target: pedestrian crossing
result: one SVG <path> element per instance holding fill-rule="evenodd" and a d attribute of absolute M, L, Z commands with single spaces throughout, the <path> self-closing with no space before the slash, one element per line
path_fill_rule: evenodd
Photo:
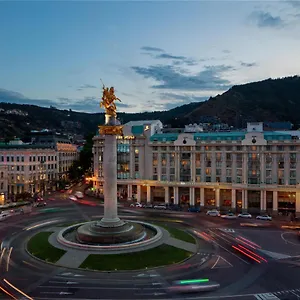
<path fill-rule="evenodd" d="M 256 294 L 254 295 L 255 299 L 260 300 L 285 300 L 290 299 L 288 300 L 295 299 L 300 300 L 300 288 L 296 289 L 294 289 L 281 291 L 270 293 L 264 293 Z"/>

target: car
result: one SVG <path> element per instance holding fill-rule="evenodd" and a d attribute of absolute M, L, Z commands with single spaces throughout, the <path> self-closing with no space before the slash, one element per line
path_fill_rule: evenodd
<path fill-rule="evenodd" d="M 211 216 L 220 216 L 220 212 L 218 210 L 214 209 L 212 210 L 208 210 L 206 213 L 206 215 Z"/>
<path fill-rule="evenodd" d="M 156 206 L 155 204 L 154 209 L 161 209 L 166 210 L 167 209 L 166 205 L 160 204 L 157 205 Z"/>
<path fill-rule="evenodd" d="M 141 203 L 137 202 L 138 203 L 133 203 L 129 206 L 131 207 L 142 208 L 143 206 Z"/>
<path fill-rule="evenodd" d="M 150 203 L 143 206 L 145 208 L 153 208 L 153 204 Z"/>
<path fill-rule="evenodd" d="M 238 217 L 241 218 L 252 218 L 252 215 L 249 213 L 246 212 L 238 214 Z"/>
<path fill-rule="evenodd" d="M 78 199 L 82 199 L 84 197 L 82 192 L 78 191 L 76 193 L 75 191 L 75 195 Z"/>
<path fill-rule="evenodd" d="M 227 213 L 226 215 L 222 215 L 221 218 L 228 219 L 235 219 L 238 217 L 233 213 Z"/>
<path fill-rule="evenodd" d="M 76 201 L 77 201 L 77 197 L 74 195 L 70 195 L 69 198 L 69 200 Z"/>
<path fill-rule="evenodd" d="M 199 213 L 200 212 L 200 208 L 198 207 L 191 207 L 187 210 L 190 212 L 194 212 Z"/>
<path fill-rule="evenodd" d="M 272 219 L 272 217 L 268 215 L 260 215 L 255 218 L 259 220 L 264 220 L 271 221 Z"/>
<path fill-rule="evenodd" d="M 174 293 L 187 293 L 204 292 L 213 291 L 219 288 L 220 286 L 221 285 L 215 282 L 211 282 L 207 279 L 202 279 L 204 280 L 188 280 L 176 281 L 171 284 L 167 289 L 168 292 L 173 294 Z"/>
<path fill-rule="evenodd" d="M 38 207 L 46 206 L 47 205 L 46 202 L 40 201 L 38 202 L 37 202 L 35 206 Z"/>

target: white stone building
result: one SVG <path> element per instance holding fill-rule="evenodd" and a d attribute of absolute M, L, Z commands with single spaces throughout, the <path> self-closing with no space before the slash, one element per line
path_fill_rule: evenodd
<path fill-rule="evenodd" d="M 132 198 L 142 202 L 163 202 L 167 203 L 197 205 L 208 208 L 216 207 L 228 210 L 245 210 L 252 212 L 266 211 L 276 213 L 300 212 L 300 141 L 298 136 L 290 132 L 263 131 L 263 123 L 249 123 L 247 128 L 243 131 L 213 132 L 183 133 L 161 133 L 163 126 L 160 121 L 141 121 L 124 124 L 124 136 L 118 138 L 118 184 L 119 194 L 126 198 Z M 101 194 L 103 187 L 102 166 L 104 141 L 103 136 L 96 135 L 94 139 L 94 186 Z"/>
<path fill-rule="evenodd" d="M 33 193 L 56 188 L 56 181 L 65 177 L 69 168 L 74 160 L 78 158 L 78 153 L 76 145 L 58 143 L 55 148 L 43 145 L 12 143 L 7 145 L 0 145 L 0 169 L 5 167 L 7 171 L 7 180 L 6 195 L 18 194 L 24 192 L 28 192 Z"/>
<path fill-rule="evenodd" d="M 8 184 L 7 169 L 8 169 L 7 166 L 3 165 L 0 165 L 0 205 L 2 205 L 4 204 L 6 199 L 7 199 Z"/>

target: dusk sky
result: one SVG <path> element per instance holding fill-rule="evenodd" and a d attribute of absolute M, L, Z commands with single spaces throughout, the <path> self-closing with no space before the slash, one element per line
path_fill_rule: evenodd
<path fill-rule="evenodd" d="M 168 109 L 191 102 L 202 101 L 225 91 L 233 85 L 270 78 L 276 78 L 300 74 L 300 1 L 257 2 L 256 1 L 182 1 L 108 2 L 70 1 L 0 2 L 0 102 L 24 103 L 90 112 L 100 112 L 99 103 L 102 91 L 101 78 L 107 86 L 115 86 L 116 94 L 123 102 L 118 106 L 121 111 L 136 112 Z"/>

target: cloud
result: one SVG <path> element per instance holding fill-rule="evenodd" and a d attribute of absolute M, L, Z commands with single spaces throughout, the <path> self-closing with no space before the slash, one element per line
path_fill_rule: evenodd
<path fill-rule="evenodd" d="M 81 91 L 85 89 L 91 89 L 98 88 L 96 86 L 88 84 L 85 84 L 81 85 L 78 89 L 77 87 L 77 91 Z"/>
<path fill-rule="evenodd" d="M 152 85 L 152 88 L 157 89 L 182 90 L 225 90 L 231 87 L 230 81 L 221 77 L 224 72 L 231 70 L 233 70 L 233 67 L 224 65 L 210 66 L 205 66 L 203 71 L 199 72 L 194 75 L 187 72 L 178 71 L 174 66 L 170 65 L 154 65 L 156 66 L 142 67 L 133 66 L 132 68 L 136 73 L 148 79 L 152 79 L 160 83 L 156 85 Z"/>
<path fill-rule="evenodd" d="M 154 52 L 164 52 L 164 50 L 160 48 L 148 46 L 144 46 L 140 48 L 142 49 L 141 50 L 145 51 Z"/>
<path fill-rule="evenodd" d="M 259 11 L 254 11 L 249 17 L 255 24 L 257 26 L 260 28 L 281 28 L 285 26 L 285 22 L 283 20 L 280 16 L 272 16 L 271 13 L 267 12 Z"/>
<path fill-rule="evenodd" d="M 290 0 L 286 1 L 286 2 L 296 8 L 299 8 L 300 10 L 300 1 L 298 0 L 297 1 L 293 0 Z"/>
<path fill-rule="evenodd" d="M 254 62 L 250 63 L 242 62 L 241 63 L 240 62 L 241 66 L 246 67 L 254 67 L 258 65 Z"/>
<path fill-rule="evenodd" d="M 226 49 L 222 51 L 223 53 L 227 54 L 231 53 L 231 51 Z"/>

